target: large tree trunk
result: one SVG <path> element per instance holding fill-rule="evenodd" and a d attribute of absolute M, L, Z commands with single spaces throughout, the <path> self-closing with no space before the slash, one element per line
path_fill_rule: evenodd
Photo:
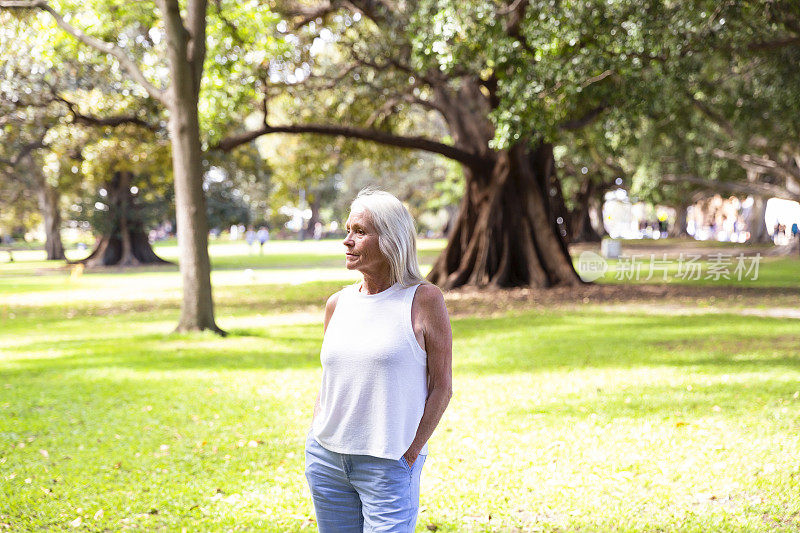
<path fill-rule="evenodd" d="M 56 188 L 49 185 L 42 178 L 38 192 L 38 203 L 44 221 L 45 233 L 46 237 L 45 248 L 48 260 L 65 260 L 65 255 L 60 233 L 61 219 L 61 214 L 59 208 L 59 192 Z"/>
<path fill-rule="evenodd" d="M 428 277 L 430 281 L 446 289 L 467 285 L 501 287 L 523 286 L 544 287 L 559 285 L 575 286 L 582 283 L 574 269 L 565 242 L 559 232 L 547 195 L 554 170 L 554 163 L 551 145 L 543 144 L 533 151 L 521 144 L 517 144 L 509 149 L 497 152 L 494 167 L 484 173 L 474 169 L 465 169 L 466 189 L 455 224 L 450 230 L 448 243 L 436 262 Z"/>
<path fill-rule="evenodd" d="M 555 187 L 556 198 L 560 190 L 555 175 L 555 165 L 551 144 L 541 144 L 532 151 L 524 141 L 495 153 L 489 147 L 489 141 L 494 135 L 494 127 L 489 118 L 492 103 L 484 97 L 476 80 L 464 78 L 455 93 L 443 86 L 436 88 L 436 101 L 448 124 L 455 146 L 481 156 L 488 163 L 482 166 L 464 166 L 465 190 L 456 220 L 449 231 L 448 242 L 428 276 L 429 280 L 445 289 L 466 285 L 495 287 L 577 285 L 582 283 L 574 268 L 552 206 L 550 191 Z"/>
<path fill-rule="evenodd" d="M 143 223 L 136 214 L 136 206 L 130 191 L 132 173 L 128 171 L 115 172 L 112 178 L 105 186 L 107 193 L 107 204 L 109 208 L 109 224 L 90 255 L 75 263 L 82 263 L 87 267 L 114 266 L 135 266 L 151 264 L 172 264 L 155 254 L 148 240 Z"/>

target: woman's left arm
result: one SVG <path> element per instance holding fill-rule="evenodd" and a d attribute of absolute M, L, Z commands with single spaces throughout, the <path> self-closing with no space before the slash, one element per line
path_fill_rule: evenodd
<path fill-rule="evenodd" d="M 423 347 L 427 353 L 428 393 L 424 410 L 414 440 L 404 456 L 410 466 L 414 463 L 423 447 L 437 426 L 452 396 L 452 335 L 451 326 L 443 295 L 437 286 L 425 283 L 418 287 L 412 306 L 412 322 L 418 338 L 421 330 L 424 342 Z"/>

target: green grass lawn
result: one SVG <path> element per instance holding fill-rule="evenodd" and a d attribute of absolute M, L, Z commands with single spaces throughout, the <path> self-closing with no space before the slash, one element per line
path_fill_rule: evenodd
<path fill-rule="evenodd" d="M 737 255 L 723 252 L 723 256 L 694 258 L 669 258 L 665 261 L 659 254 L 651 260 L 650 253 L 617 260 L 608 260 L 608 270 L 600 280 L 601 283 L 662 283 L 701 286 L 786 287 L 800 287 L 800 258 L 791 257 L 745 256 L 740 260 Z"/>
<path fill-rule="evenodd" d="M 321 314 L 326 297 L 353 278 L 342 268 L 335 243 L 276 244 L 265 256 L 253 256 L 235 243 L 214 243 L 212 251 L 218 322 L 232 334 L 223 339 L 210 334 L 171 334 L 179 313 L 179 276 L 174 266 L 142 271 L 88 273 L 76 278 L 35 257 L 0 266 L 0 530 L 315 531 L 313 507 L 303 473 L 303 446 L 320 377 Z M 418 531 L 793 531 L 800 529 L 800 326 L 796 320 L 721 314 L 647 314 L 588 306 L 576 310 L 537 308 L 489 315 L 477 306 L 473 314 L 454 318 L 454 398 L 432 440 L 423 475 Z M 765 286 L 798 287 L 797 260 L 783 258 L 762 264 Z M 440 243 L 422 244 L 424 261 L 431 259 Z M 169 242 L 159 250 L 166 258 L 177 256 Z"/>

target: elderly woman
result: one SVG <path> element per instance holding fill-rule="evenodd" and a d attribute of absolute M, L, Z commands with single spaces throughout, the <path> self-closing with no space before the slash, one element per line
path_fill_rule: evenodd
<path fill-rule="evenodd" d="M 437 287 L 423 281 L 417 264 L 414 221 L 398 199 L 386 192 L 365 190 L 352 203 L 344 240 L 346 268 L 361 272 L 363 279 L 331 296 L 327 301 L 324 320 L 325 332 L 321 350 L 322 382 L 314 410 L 312 426 L 306 444 L 306 475 L 314 502 L 320 532 L 414 531 L 418 512 L 420 477 L 427 453 L 427 444 L 451 398 L 452 334 L 443 295 Z"/>

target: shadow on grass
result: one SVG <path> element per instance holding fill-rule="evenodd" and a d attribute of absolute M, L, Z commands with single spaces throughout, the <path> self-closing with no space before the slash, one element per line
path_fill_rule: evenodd
<path fill-rule="evenodd" d="M 327 298 L 347 285 L 347 281 L 319 281 L 296 285 L 280 284 L 270 284 L 254 286 L 224 286 L 214 289 L 216 315 L 219 317 L 226 313 L 237 313 L 252 312 L 268 314 L 282 313 L 308 309 L 314 307 L 322 315 Z M 8 314 L 12 312 L 16 319 L 34 319 L 38 323 L 46 322 L 51 324 L 55 321 L 74 316 L 111 316 L 124 315 L 134 320 L 141 320 L 141 316 L 157 312 L 173 312 L 178 315 L 182 301 L 178 298 L 170 299 L 146 299 L 112 302 L 105 301 L 95 302 L 49 302 L 41 303 L 32 301 L 23 305 L 0 309 L 0 318 L 8 318 Z M 9 320 L 8 327 L 15 327 L 14 320 Z"/>
<path fill-rule="evenodd" d="M 722 315 L 673 316 L 589 313 L 540 312 L 493 319 L 462 319 L 454 322 L 454 336 L 456 343 L 454 366 L 460 372 L 488 373 L 533 372 L 557 369 L 610 368 L 629 368 L 654 366 L 693 367 L 714 367 L 728 371 L 745 371 L 756 367 L 771 366 L 800 367 L 800 355 L 796 349 L 800 342 L 800 331 L 795 320 Z"/>
<path fill-rule="evenodd" d="M 228 339 L 241 338 L 258 338 L 265 339 L 274 338 L 267 331 L 254 328 L 233 328 L 225 330 Z"/>
<path fill-rule="evenodd" d="M 36 342 L 5 349 L 5 353 L 12 356 L 0 373 L 4 377 L 50 373 L 58 373 L 107 368 L 124 368 L 142 371 L 201 370 L 275 370 L 295 368 L 315 368 L 319 366 L 319 347 L 321 343 L 319 326 L 283 326 L 275 333 L 253 329 L 234 330 L 233 339 L 207 335 L 197 336 L 173 334 L 169 335 L 156 334 L 129 336 L 111 336 L 92 341 L 82 339 L 61 341 L 56 349 L 50 342 Z M 51 355 L 55 349 L 59 353 L 55 358 Z M 37 358 L 36 353 L 45 354 Z M 16 353 L 20 358 L 12 357 Z"/>
<path fill-rule="evenodd" d="M 738 372 L 763 367 L 800 368 L 800 356 L 795 348 L 800 342 L 796 321 L 731 315 L 670 316 L 538 311 L 498 318 L 467 318 L 454 320 L 454 369 L 455 373 L 494 374 L 594 368 L 628 368 L 647 367 L 706 368 L 710 371 Z M 233 328 L 228 338 L 223 339 L 212 335 L 112 334 L 100 338 L 64 340 L 57 344 L 35 336 L 31 342 L 6 348 L 7 360 L 0 375 L 59 372 L 107 367 L 130 368 L 143 371 L 174 370 L 269 370 L 293 368 L 319 368 L 321 332 L 318 324 L 275 326 L 271 328 Z M 358 332 L 354 329 L 354 343 Z"/>
<path fill-rule="evenodd" d="M 724 416 L 762 410 L 774 404 L 776 398 L 787 398 L 797 391 L 797 382 L 776 380 L 765 375 L 745 383 L 739 382 L 704 384 L 690 377 L 681 385 L 670 386 L 659 384 L 638 383 L 634 386 L 629 385 L 621 389 L 596 389 L 596 391 L 575 393 L 561 393 L 552 398 L 537 398 L 528 406 L 513 406 L 502 415 L 512 419 L 531 415 L 584 418 L 592 416 L 600 416 L 606 418 L 637 418 L 651 416 L 665 416 L 679 419 L 683 417 L 694 419 L 699 416 L 711 416 L 720 413 Z M 687 390 L 687 384 L 692 384 Z"/>

